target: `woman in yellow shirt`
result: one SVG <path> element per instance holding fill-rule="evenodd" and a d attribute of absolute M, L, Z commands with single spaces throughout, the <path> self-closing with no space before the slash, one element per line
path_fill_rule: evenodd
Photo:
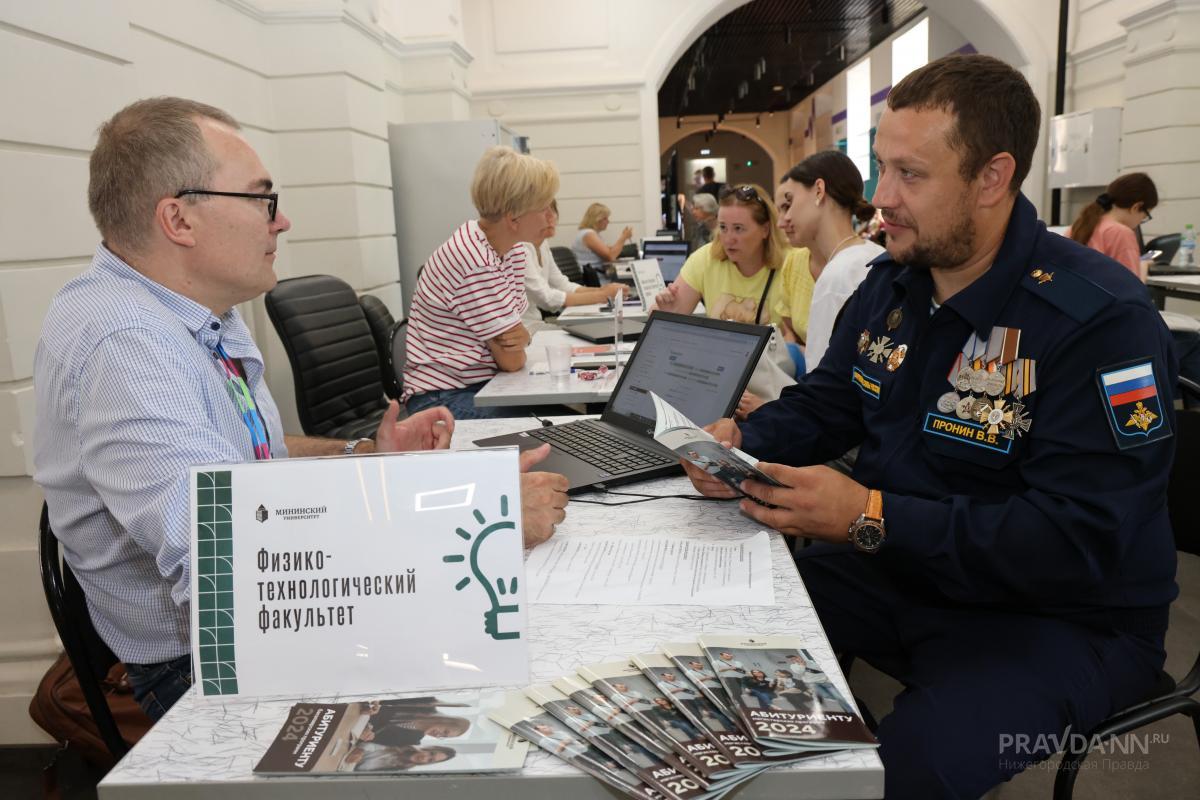
<path fill-rule="evenodd" d="M 709 317 L 755 324 L 781 324 L 783 311 L 790 308 L 784 271 L 791 271 L 803 256 L 789 248 L 783 233 L 777 226 L 777 212 L 772 201 L 760 187 L 750 184 L 724 187 L 719 201 L 717 235 L 712 242 L 696 250 L 687 260 L 678 278 L 655 298 L 656 308 L 677 313 L 691 313 L 702 299 Z M 807 263 L 799 272 L 807 273 Z"/>

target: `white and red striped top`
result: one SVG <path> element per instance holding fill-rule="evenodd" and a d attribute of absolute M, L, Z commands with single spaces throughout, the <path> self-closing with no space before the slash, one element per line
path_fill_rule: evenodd
<path fill-rule="evenodd" d="M 462 224 L 430 257 L 422 269 L 412 299 L 408 326 L 403 401 L 413 395 L 439 389 L 463 388 L 489 379 L 499 370 L 486 342 L 519 323 L 528 306 L 524 289 L 525 249 L 517 244 L 502 258 L 490 244 L 476 220 Z"/>

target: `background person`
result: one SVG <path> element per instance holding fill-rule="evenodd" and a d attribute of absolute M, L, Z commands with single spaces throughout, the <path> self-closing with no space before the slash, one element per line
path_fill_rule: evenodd
<path fill-rule="evenodd" d="M 555 234 L 559 215 L 556 201 L 552 201 L 547 226 L 530 242 L 523 244 L 527 250 L 525 260 L 525 288 L 529 307 L 524 319 L 527 328 L 542 322 L 541 311 L 556 313 L 569 306 L 601 303 L 615 296 L 621 288 L 620 284 L 612 284 L 602 287 L 585 287 L 570 281 L 564 276 L 554 259 L 548 242 Z"/>
<path fill-rule="evenodd" d="M 717 218 L 719 207 L 717 199 L 713 194 L 699 193 L 693 198 L 690 210 L 691 220 L 689 242 L 692 252 L 711 242 L 717 227 Z"/>
<path fill-rule="evenodd" d="M 1145 283 L 1150 262 L 1142 260 L 1135 231 L 1142 224 L 1151 219 L 1151 211 L 1158 205 L 1158 193 L 1153 181 L 1146 173 L 1134 172 L 1117 178 L 1093 201 L 1083 208 L 1069 229 L 1068 237 L 1106 255 L 1120 263 Z"/>
<path fill-rule="evenodd" d="M 579 229 L 571 246 L 572 251 L 581 267 L 588 265 L 596 266 L 600 264 L 616 261 L 625 244 L 633 237 L 633 229 L 628 226 L 624 227 L 613 246 L 605 245 L 599 234 L 607 230 L 610 221 L 611 211 L 606 205 L 596 202 L 588 206 L 579 224 Z"/>
<path fill-rule="evenodd" d="M 525 415 L 524 409 L 475 407 L 474 396 L 498 371 L 513 372 L 524 369 L 530 334 L 521 321 L 528 305 L 524 285 L 528 250 L 521 243 L 537 239 L 550 222 L 550 206 L 559 185 L 558 171 L 552 164 L 501 146 L 489 148 L 479 161 L 472 181 L 471 196 L 480 217 L 463 223 L 423 266 L 412 297 L 403 381 L 403 400 L 412 412 L 436 405 L 446 405 L 459 420 Z"/>

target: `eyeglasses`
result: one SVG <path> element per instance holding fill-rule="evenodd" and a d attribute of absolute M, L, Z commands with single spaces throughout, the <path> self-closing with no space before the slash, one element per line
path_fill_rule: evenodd
<path fill-rule="evenodd" d="M 752 185 L 746 184 L 737 186 L 727 185 L 721 188 L 719 195 L 719 199 L 725 199 L 731 195 L 744 202 L 763 202 L 756 189 Z"/>
<path fill-rule="evenodd" d="M 252 193 L 230 192 L 196 189 L 183 189 L 175 195 L 176 200 L 186 195 L 202 195 L 259 199 L 268 201 L 268 216 L 270 222 L 275 223 L 278 206 L 279 193 Z"/>
<path fill-rule="evenodd" d="M 1148 211 L 1143 209 L 1142 213 L 1145 215 L 1145 220 L 1144 218 L 1143 223 L 1152 221 L 1152 214 Z"/>

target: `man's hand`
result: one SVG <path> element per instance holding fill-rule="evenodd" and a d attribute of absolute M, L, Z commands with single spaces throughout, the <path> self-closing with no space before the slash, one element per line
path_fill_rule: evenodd
<path fill-rule="evenodd" d="M 778 508 L 766 508 L 745 498 L 739 507 L 748 516 L 782 533 L 809 537 L 832 542 L 843 542 L 849 539 L 849 527 L 861 515 L 867 504 L 868 489 L 841 473 L 824 466 L 796 467 L 760 462 L 757 469 L 786 486 L 782 488 L 769 486 L 754 480 L 743 481 L 741 488 L 748 495 Z"/>
<path fill-rule="evenodd" d="M 523 324 L 519 323 L 518 324 L 496 336 L 493 341 L 503 349 L 513 351 L 523 351 L 531 341 L 531 336 Z"/>
<path fill-rule="evenodd" d="M 565 520 L 565 508 L 568 502 L 567 491 L 569 484 L 565 476 L 556 473 L 542 472 L 528 472 L 532 467 L 547 457 L 551 448 L 547 443 L 535 449 L 524 451 L 520 455 L 522 517 L 523 521 L 523 543 L 526 548 L 535 546 L 549 539 L 554 534 L 555 526 Z"/>
<path fill-rule="evenodd" d="M 686 474 L 692 482 L 695 489 L 705 496 L 720 498 L 732 498 L 740 496 L 735 490 L 685 459 L 680 459 Z M 742 439 L 740 431 L 732 419 L 722 418 L 703 428 L 725 447 L 740 447 Z"/>
<path fill-rule="evenodd" d="M 766 402 L 763 398 L 747 390 L 745 390 L 740 398 L 734 413 L 737 420 L 745 420 L 747 416 L 755 411 Z"/>
<path fill-rule="evenodd" d="M 399 414 L 399 404 L 392 400 L 380 423 L 376 438 L 376 452 L 396 452 L 422 450 L 448 449 L 452 436 L 454 427 L 454 417 L 445 406 L 439 406 L 420 411 L 401 422 L 397 421 Z"/>

